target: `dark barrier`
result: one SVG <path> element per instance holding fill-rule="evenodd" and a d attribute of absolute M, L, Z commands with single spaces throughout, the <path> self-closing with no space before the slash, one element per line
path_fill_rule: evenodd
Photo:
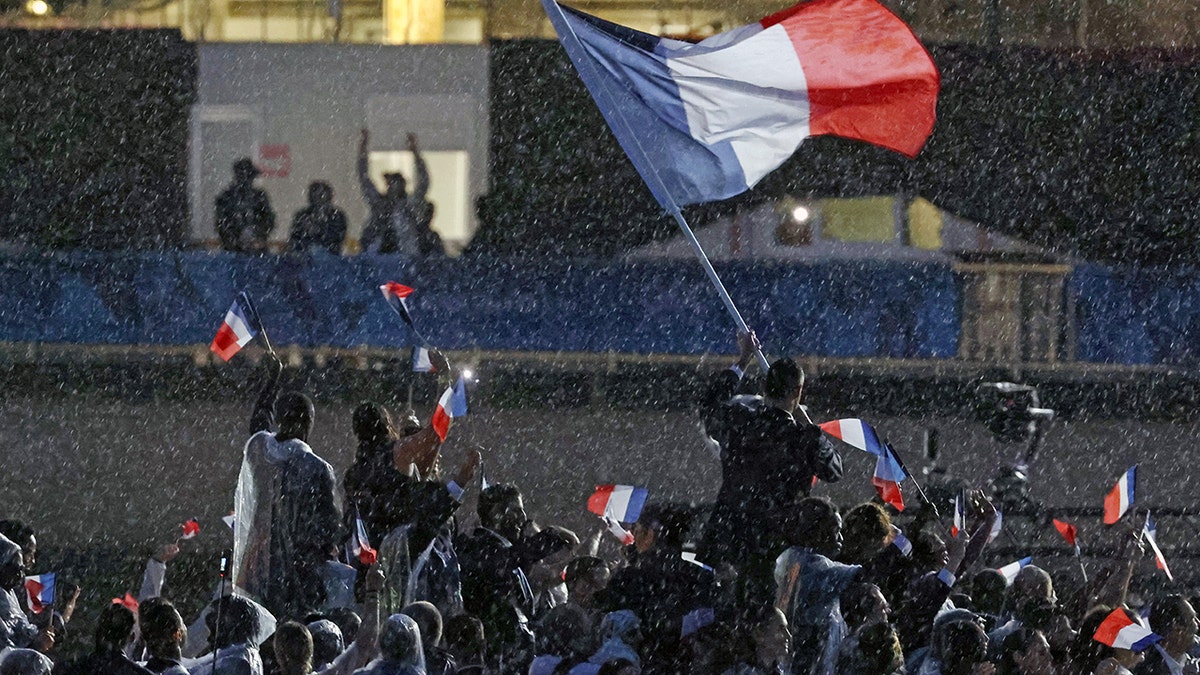
<path fill-rule="evenodd" d="M 1171 269 L 1157 268 L 1108 268 L 1092 265 L 1080 265 L 1073 271 L 1070 291 L 1075 301 L 1078 332 L 1078 360 L 1124 364 L 1149 364 L 1194 365 L 1200 357 L 1200 302 L 1196 302 L 1200 289 L 1200 276 L 1194 268 Z"/>
<path fill-rule="evenodd" d="M 440 260 L 415 263 L 389 256 L 287 256 L 262 258 L 208 253 L 119 254 L 73 253 L 0 258 L 0 341 L 102 344 L 192 344 L 209 342 L 237 290 L 250 292 L 276 343 L 336 347 L 409 345 L 410 337 L 382 300 L 377 287 L 385 280 L 398 280 L 418 288 L 409 303 L 422 331 L 434 344 L 451 349 L 468 349 L 697 354 L 732 349 L 731 323 L 701 270 L 693 261 L 624 264 L 597 261 L 525 259 L 482 262 Z M 956 353 L 959 327 L 959 292 L 949 265 L 874 261 L 841 261 L 818 264 L 729 264 L 717 266 L 745 316 L 773 352 L 840 357 L 950 358 Z"/>

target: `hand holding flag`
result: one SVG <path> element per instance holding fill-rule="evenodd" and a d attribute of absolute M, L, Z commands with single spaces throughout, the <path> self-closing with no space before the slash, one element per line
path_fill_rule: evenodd
<path fill-rule="evenodd" d="M 439 400 L 432 417 L 431 425 L 442 442 L 446 440 L 452 419 L 466 416 L 468 412 L 468 407 L 465 377 L 460 374 L 457 382 L 448 387 Z"/>

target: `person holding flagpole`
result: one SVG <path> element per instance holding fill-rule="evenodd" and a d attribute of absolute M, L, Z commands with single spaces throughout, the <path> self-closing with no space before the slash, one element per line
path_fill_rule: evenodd
<path fill-rule="evenodd" d="M 716 569 L 732 567 L 738 574 L 738 602 L 748 608 L 769 605 L 774 596 L 774 559 L 787 548 L 774 522 L 784 508 L 808 496 L 815 478 L 832 483 L 842 478 L 842 457 L 805 414 L 795 417 L 803 393 L 804 375 L 798 364 L 790 358 L 777 359 L 767 372 L 764 396 L 734 396 L 737 386 L 761 345 L 753 332 L 738 333 L 739 361 L 714 377 L 701 404 L 702 423 L 706 434 L 718 450 L 722 468 L 722 485 L 702 538 L 698 558 Z"/>
<path fill-rule="evenodd" d="M 298 617 L 320 609 L 325 598 L 321 571 L 341 542 L 341 508 L 335 497 L 336 479 L 331 465 L 313 452 L 307 441 L 313 429 L 315 409 L 311 399 L 299 392 L 278 392 L 283 365 L 271 352 L 264 356 L 265 378 L 251 417 L 250 431 L 235 493 L 234 551 L 232 569 L 235 591 L 259 601 L 278 617 Z"/>

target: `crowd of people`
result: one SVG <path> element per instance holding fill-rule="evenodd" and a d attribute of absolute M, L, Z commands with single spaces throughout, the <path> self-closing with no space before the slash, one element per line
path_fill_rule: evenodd
<path fill-rule="evenodd" d="M 430 181 L 428 170 L 415 134 L 408 134 L 407 147 L 414 160 L 414 185 L 410 191 L 407 180 L 401 172 L 384 173 L 385 189 L 380 190 L 369 175 L 368 162 L 369 132 L 363 128 L 356 162 L 357 174 L 363 198 L 369 206 L 370 214 L 359 241 L 360 250 L 373 253 L 403 253 L 425 257 L 443 252 L 441 238 L 432 228 L 434 206 L 427 198 Z M 222 249 L 233 252 L 262 254 L 270 250 L 270 236 L 276 227 L 276 215 L 267 192 L 254 183 L 262 172 L 250 158 L 241 158 L 233 164 L 233 181 L 215 200 L 215 227 Z M 347 219 L 344 210 L 334 205 L 334 189 L 327 181 L 311 182 L 307 190 L 307 205 L 294 215 L 284 250 L 291 253 L 326 252 L 340 256 L 346 243 Z"/>
<path fill-rule="evenodd" d="M 689 505 L 648 501 L 632 523 L 608 522 L 583 536 L 530 516 L 515 484 L 486 484 L 480 450 L 472 450 L 450 476 L 439 466 L 445 429 L 367 402 L 353 411 L 357 456 L 342 478 L 307 444 L 314 425 L 314 406 L 306 394 L 280 391 L 282 364 L 268 356 L 234 497 L 234 545 L 211 602 L 190 626 L 162 591 L 167 568 L 180 551 L 166 544 L 148 561 L 137 603 L 114 603 L 99 614 L 92 652 L 78 659 L 51 658 L 74 609 L 79 589 L 61 584 L 54 605 L 40 611 L 23 582 L 38 553 L 34 529 L 17 521 L 0 522 L 0 675 L 165 673 L 172 675 L 437 674 L 581 674 L 1002 675 L 1179 675 L 1198 671 L 1197 615 L 1190 598 L 1174 593 L 1129 606 L 1128 590 L 1141 540 L 1129 533 L 1125 551 L 1094 572 L 1085 588 L 1060 601 L 1047 571 L 1028 564 L 1012 575 L 979 566 L 998 514 L 982 490 L 971 493 L 955 526 L 933 516 L 898 530 L 890 506 L 874 500 L 844 509 L 811 493 L 815 485 L 843 478 L 839 449 L 803 414 L 804 373 L 790 358 L 772 363 L 760 394 L 738 393 L 758 345 L 753 334 L 741 334 L 739 362 L 715 375 L 696 407 L 724 473 L 722 487 L 705 520 Z M 458 527 L 464 494 L 479 484 L 475 528 Z M 1157 639 L 1109 640 L 1113 624 L 1147 626 Z M 430 361 L 441 378 L 453 379 L 452 364 L 434 350 Z M 614 555 L 600 556 L 600 539 L 612 533 L 622 540 Z"/>

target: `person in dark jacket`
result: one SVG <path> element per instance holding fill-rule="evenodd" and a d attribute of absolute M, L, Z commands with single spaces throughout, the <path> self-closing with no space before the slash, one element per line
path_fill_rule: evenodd
<path fill-rule="evenodd" d="M 288 247 L 291 252 L 307 252 L 313 249 L 323 249 L 336 256 L 340 254 L 347 229 L 346 215 L 341 209 L 333 205 L 333 188 L 325 181 L 313 181 L 308 188 L 308 205 L 294 215 Z"/>
<path fill-rule="evenodd" d="M 737 336 L 740 353 L 738 364 L 714 377 L 703 401 L 701 413 L 705 431 L 719 451 L 724 479 L 703 535 L 697 558 L 716 568 L 731 567 L 738 572 L 738 603 L 752 610 L 769 604 L 773 595 L 773 567 L 775 559 L 786 547 L 774 523 L 783 508 L 808 496 L 815 478 L 834 483 L 842 477 L 842 458 L 832 444 L 802 412 L 800 420 L 795 417 L 803 391 L 804 373 L 792 359 L 779 359 L 772 364 L 766 378 L 765 396 L 733 396 L 738 385 L 759 344 L 753 332 Z"/>
<path fill-rule="evenodd" d="M 275 226 L 275 213 L 266 192 L 254 186 L 254 180 L 261 172 L 249 158 L 241 158 L 233 166 L 234 182 L 217 197 L 215 208 L 215 227 L 223 249 L 235 252 L 265 252 L 267 248 L 267 238 Z"/>
<path fill-rule="evenodd" d="M 419 254 L 423 257 L 441 251 L 440 236 L 430 228 L 433 211 L 432 205 L 427 200 L 429 177 L 427 167 L 418 147 L 416 134 L 408 134 L 408 147 L 413 156 L 415 168 L 415 188 L 409 193 L 406 178 L 400 173 L 385 173 L 386 191 L 380 192 L 370 177 L 368 171 L 369 131 L 362 129 L 357 164 L 358 177 L 363 196 L 370 209 L 370 216 L 360 238 L 360 249 L 365 252 Z"/>
<path fill-rule="evenodd" d="M 302 617 L 321 608 L 325 598 L 321 572 L 326 562 L 335 555 L 342 538 L 341 509 L 335 498 L 336 479 L 330 465 L 314 453 L 306 442 L 312 430 L 315 412 L 311 399 L 299 392 L 278 393 L 282 364 L 271 354 L 266 359 L 267 374 L 254 409 L 235 500 L 235 539 L 233 572 L 236 585 L 259 599 L 273 615 L 283 618 Z"/>
<path fill-rule="evenodd" d="M 683 547 L 690 529 L 692 517 L 690 511 L 682 506 L 650 504 L 646 506 L 633 527 L 634 545 L 637 554 L 630 565 L 614 574 L 606 589 L 600 592 L 597 602 L 607 613 L 624 609 L 633 611 L 640 620 L 644 638 L 642 651 L 647 672 L 673 672 L 679 668 L 683 657 L 680 640 L 683 634 L 694 632 L 710 622 L 719 599 L 720 589 L 713 572 L 683 558 Z"/>
<path fill-rule="evenodd" d="M 523 663 L 527 665 L 532 656 L 532 634 L 528 626 L 533 607 L 534 596 L 525 572 L 530 566 L 563 549 L 563 541 L 559 537 L 536 531 L 536 526 L 527 517 L 520 492 L 514 485 L 493 485 L 481 493 L 477 508 L 480 524 L 471 534 L 460 534 L 454 543 L 461 564 L 463 603 L 465 610 L 479 618 L 487 628 L 487 654 L 492 663 L 504 662 L 509 667 Z"/>
<path fill-rule="evenodd" d="M 135 616 L 129 609 L 119 604 L 111 604 L 104 609 L 99 618 L 95 634 L 95 650 L 91 654 L 71 663 L 61 665 L 55 669 L 55 675 L 94 675 L 100 673 L 107 675 L 150 675 L 151 671 L 135 663 L 126 656 L 125 649 L 134 639 Z"/>
<path fill-rule="evenodd" d="M 1173 594 L 1153 602 L 1149 619 L 1151 630 L 1163 637 L 1161 641 L 1146 651 L 1146 659 L 1133 669 L 1134 675 L 1170 675 L 1196 669 L 1197 661 L 1188 653 L 1194 645 L 1200 623 L 1197 618 L 1197 614 L 1192 605 L 1184 596 Z"/>

